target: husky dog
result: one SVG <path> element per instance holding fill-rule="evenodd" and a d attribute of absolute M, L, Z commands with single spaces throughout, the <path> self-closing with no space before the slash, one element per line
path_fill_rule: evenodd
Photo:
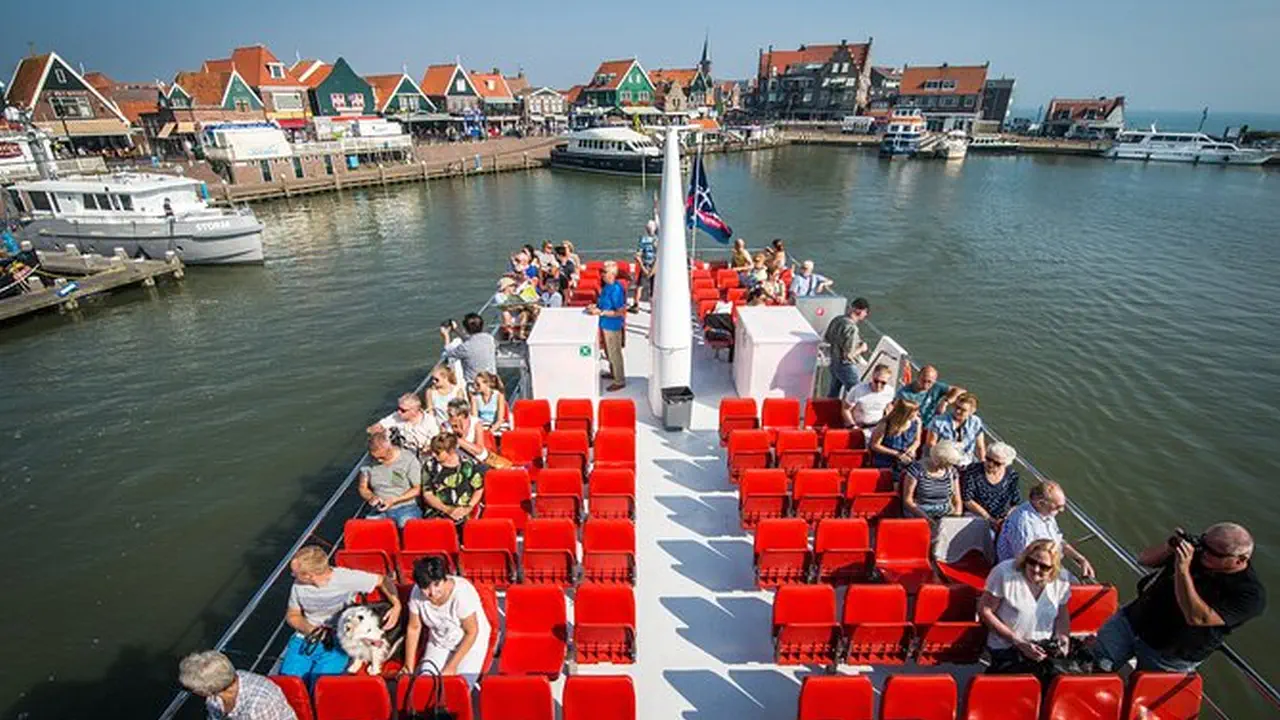
<path fill-rule="evenodd" d="M 382 629 L 382 616 L 388 608 L 389 604 L 352 606 L 343 611 L 338 620 L 337 633 L 340 645 L 352 660 L 346 672 L 356 674 L 368 662 L 370 675 L 377 676 L 381 674 L 383 664 L 398 651 L 401 639 L 398 627 L 386 633 Z"/>

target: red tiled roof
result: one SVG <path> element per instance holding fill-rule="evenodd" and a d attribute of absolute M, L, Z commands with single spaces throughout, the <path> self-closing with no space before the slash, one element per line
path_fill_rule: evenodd
<path fill-rule="evenodd" d="M 6 92 L 5 99 L 10 104 L 23 109 L 30 109 L 34 104 L 36 94 L 47 65 L 52 57 L 51 52 L 42 55 L 23 58 L 18 65 L 11 83 Z"/>
<path fill-rule="evenodd" d="M 402 74 L 383 74 L 366 76 L 362 77 L 373 88 L 376 109 L 380 110 L 386 105 L 406 76 Z"/>
<path fill-rule="evenodd" d="M 516 76 L 508 76 L 504 78 L 512 94 L 518 96 L 531 90 L 530 84 L 527 78 L 522 75 Z"/>
<path fill-rule="evenodd" d="M 762 53 L 759 63 L 759 75 L 768 77 L 771 66 L 778 75 L 786 74 L 788 67 L 815 64 L 823 64 L 829 61 L 840 45 L 836 44 L 807 45 L 795 50 L 776 50 Z M 853 63 L 860 67 L 864 66 L 869 56 L 870 47 L 869 43 L 853 43 L 847 45 Z"/>
<path fill-rule="evenodd" d="M 568 104 L 572 105 L 577 103 L 585 86 L 583 85 L 574 85 L 569 89 L 562 92 Z"/>
<path fill-rule="evenodd" d="M 136 125 L 140 124 L 140 116 L 147 113 L 156 112 L 158 109 L 158 101 L 139 101 L 127 100 L 118 102 L 116 104 L 123 114 L 127 117 L 131 124 Z"/>
<path fill-rule="evenodd" d="M 115 81 L 101 72 L 93 71 L 83 75 L 84 80 L 104 95 L 108 95 L 113 87 L 116 85 Z"/>
<path fill-rule="evenodd" d="M 624 78 L 631 67 L 636 61 L 632 58 L 628 59 L 601 62 L 586 87 L 592 89 L 616 89 Z M 602 76 L 606 76 L 608 80 L 596 85 L 596 79 Z"/>
<path fill-rule="evenodd" d="M 319 62 L 306 69 L 306 76 L 298 75 L 300 84 L 310 89 L 315 89 L 326 79 L 332 71 L 333 66 L 325 63 L 319 63 Z"/>
<path fill-rule="evenodd" d="M 290 71 L 288 67 L 283 65 L 265 46 L 257 45 L 247 47 L 235 48 L 230 59 L 236 70 L 251 88 L 272 86 L 279 87 L 295 87 L 303 85 Z M 284 70 L 284 78 L 272 78 L 267 68 L 268 64 L 280 64 Z"/>
<path fill-rule="evenodd" d="M 967 95 L 980 94 L 983 90 L 988 69 L 986 65 L 972 66 L 959 66 L 944 65 L 940 66 L 907 66 L 903 73 L 899 93 L 903 95 L 917 95 L 944 94 Z M 954 89 L 925 89 L 925 83 L 930 80 L 953 80 L 957 83 Z"/>
<path fill-rule="evenodd" d="M 1087 111 L 1092 110 L 1096 112 L 1099 120 L 1107 117 L 1115 108 L 1124 104 L 1124 95 L 1109 98 L 1103 97 L 1092 99 L 1071 99 L 1055 98 L 1050 102 L 1046 118 L 1052 121 L 1061 110 L 1068 110 L 1071 121 L 1083 120 Z"/>
<path fill-rule="evenodd" d="M 226 59 L 206 60 L 202 66 L 202 70 L 213 72 L 230 72 L 235 66 L 231 59 L 227 58 Z"/>
<path fill-rule="evenodd" d="M 180 86 L 192 99 L 193 106 L 200 107 L 215 107 L 221 105 L 227 84 L 231 76 L 231 72 L 180 72 L 175 76 L 174 84 Z"/>
<path fill-rule="evenodd" d="M 685 69 L 659 69 L 648 71 L 649 80 L 656 86 L 670 82 L 677 84 L 683 89 L 687 89 L 696 77 L 699 69 L 693 68 Z"/>
<path fill-rule="evenodd" d="M 419 86 L 424 94 L 428 96 L 445 96 L 449 89 L 449 84 L 453 78 L 455 71 L 461 66 L 454 64 L 429 65 Z"/>
<path fill-rule="evenodd" d="M 483 73 L 471 71 L 470 78 L 477 91 L 482 98 L 495 99 L 515 99 L 506 81 L 500 73 Z"/>

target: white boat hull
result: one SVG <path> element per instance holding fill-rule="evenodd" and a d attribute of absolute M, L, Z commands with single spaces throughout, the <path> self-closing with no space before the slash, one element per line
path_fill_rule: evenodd
<path fill-rule="evenodd" d="M 1181 162 L 1201 164 L 1243 165 L 1248 166 L 1264 164 L 1270 157 L 1269 153 L 1253 151 L 1223 151 L 1203 150 L 1147 149 L 1116 147 L 1107 152 L 1107 156 L 1114 159 L 1172 162 Z"/>
<path fill-rule="evenodd" d="M 93 220 L 69 220 L 61 218 L 38 218 L 27 221 L 18 231 L 19 239 L 29 241 L 39 250 L 61 250 L 65 245 L 72 244 L 82 252 L 110 255 L 119 247 L 130 257 L 144 255 L 153 259 L 162 259 L 169 250 L 175 252 L 185 264 L 251 264 L 264 262 L 262 239 L 263 225 L 251 215 L 233 215 L 215 219 L 183 220 L 143 222 L 97 222 Z"/>

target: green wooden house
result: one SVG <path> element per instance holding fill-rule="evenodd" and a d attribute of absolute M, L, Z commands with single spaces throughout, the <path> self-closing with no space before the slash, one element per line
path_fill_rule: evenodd
<path fill-rule="evenodd" d="M 603 108 L 652 105 L 655 99 L 655 88 L 647 73 L 638 61 L 634 59 L 607 61 L 600 64 L 592 78 L 582 91 L 583 102 L 586 106 Z"/>
<path fill-rule="evenodd" d="M 405 73 L 395 74 L 373 75 L 364 78 L 374 90 L 376 104 L 375 111 L 384 117 L 405 120 L 421 119 L 436 112 L 436 107 L 413 80 Z"/>
<path fill-rule="evenodd" d="M 376 113 L 377 103 L 373 89 L 365 79 L 358 75 L 343 58 L 339 57 L 332 65 L 318 68 L 309 73 L 303 80 L 308 89 L 308 95 L 313 114 L 324 117 L 347 116 L 358 116 Z"/>

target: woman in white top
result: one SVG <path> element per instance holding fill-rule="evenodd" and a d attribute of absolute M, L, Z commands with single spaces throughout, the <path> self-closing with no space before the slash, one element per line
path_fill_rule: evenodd
<path fill-rule="evenodd" d="M 1069 646 L 1069 610 L 1070 584 L 1062 575 L 1060 552 L 1055 542 L 1047 538 L 1031 542 L 1017 557 L 998 563 L 989 574 L 979 606 L 979 617 L 988 628 L 988 644 L 992 661 L 988 673 L 1033 673 L 1046 671 L 1042 663 L 1050 657 L 1041 643 L 1049 641 L 1057 645 L 1058 655 L 1066 656 Z"/>
<path fill-rule="evenodd" d="M 484 669 L 483 665 L 492 631 L 476 588 L 464 578 L 447 574 L 447 568 L 442 558 L 430 555 L 415 562 L 413 570 L 414 584 L 408 603 L 409 618 L 405 639 L 405 674 L 413 674 L 416 669 L 424 674 L 459 675 L 472 687 Z M 428 634 L 420 665 L 417 660 L 419 643 L 424 626 Z"/>
<path fill-rule="evenodd" d="M 441 426 L 445 426 L 448 422 L 448 406 L 450 401 L 456 398 L 467 399 L 465 388 L 458 381 L 453 369 L 447 365 L 438 365 L 431 371 L 431 376 L 434 381 L 427 389 L 425 395 L 427 409 Z"/>

